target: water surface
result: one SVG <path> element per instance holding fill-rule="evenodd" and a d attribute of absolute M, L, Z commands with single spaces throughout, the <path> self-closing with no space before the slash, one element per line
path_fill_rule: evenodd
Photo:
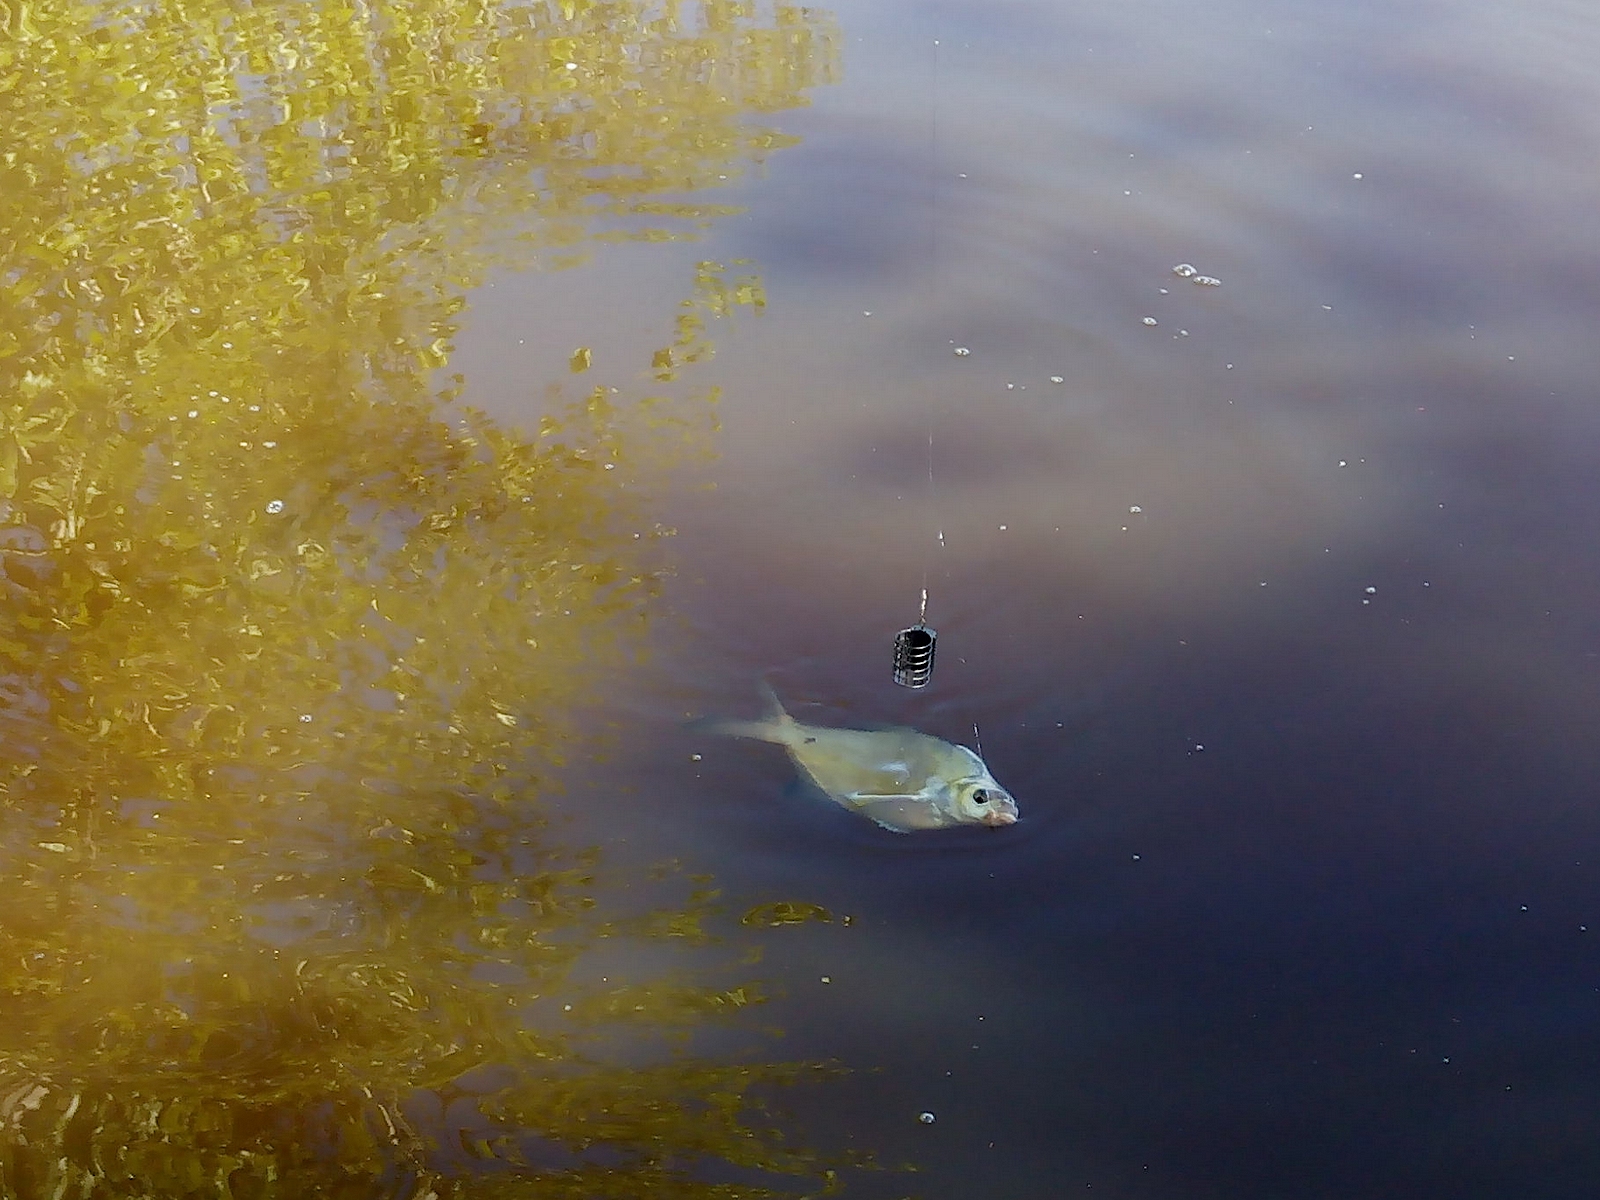
<path fill-rule="evenodd" d="M 735 192 L 748 209 L 687 253 L 757 264 L 768 306 L 722 335 L 712 371 L 724 390 L 713 464 L 661 505 L 676 534 L 651 678 L 614 692 L 631 750 L 602 774 L 590 803 L 629 813 L 627 838 L 711 864 L 735 895 L 802 895 L 856 917 L 768 952 L 791 989 L 782 1011 L 791 1044 L 882 1069 L 809 1118 L 924 1167 L 920 1177 L 856 1182 L 850 1194 L 1181 1197 L 1585 1195 L 1594 1175 L 1597 885 L 1591 720 L 1596 700 L 1594 318 L 1596 312 L 1593 34 L 1573 5 L 840 5 L 844 78 L 782 123 L 804 139 Z M 675 725 L 685 714 L 756 712 L 755 677 L 768 672 L 785 699 L 820 722 L 899 721 L 969 743 L 977 723 L 988 762 L 1022 801 L 1026 823 L 1005 834 L 895 839 L 805 795 L 775 748 L 686 737 Z M 478 297 L 462 341 L 478 401 L 514 416 L 505 313 L 565 306 L 601 316 L 623 278 L 667 269 L 644 254 L 578 279 L 521 277 Z M 912 695 L 889 682 L 892 633 L 915 620 L 924 570 L 940 643 L 934 686 Z M 1222 282 L 1207 289 L 1171 273 L 1182 262 Z"/>
<path fill-rule="evenodd" d="M 0 440 L 4 782 L 0 1175 L 7 1194 L 747 1196 L 944 1197 L 1588 1197 L 1595 1177 L 1597 966 L 1595 445 L 1596 34 L 1577 5 L 840 4 L 823 9 L 577 3 L 563 4 L 0 8 L 6 114 Z M 763 676 L 806 721 L 906 724 L 981 748 L 1025 815 L 1016 828 L 894 836 L 807 793 L 778 748 L 694 733 L 690 717 L 755 715 Z M 888 653 L 926 591 L 940 657 L 926 692 L 894 687 Z"/>

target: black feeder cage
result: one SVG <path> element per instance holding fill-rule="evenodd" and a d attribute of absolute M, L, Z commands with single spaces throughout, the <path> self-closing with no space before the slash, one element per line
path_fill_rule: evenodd
<path fill-rule="evenodd" d="M 894 682 L 903 687 L 918 689 L 928 685 L 934 666 L 936 631 L 922 624 L 901 631 L 896 637 L 894 649 Z"/>

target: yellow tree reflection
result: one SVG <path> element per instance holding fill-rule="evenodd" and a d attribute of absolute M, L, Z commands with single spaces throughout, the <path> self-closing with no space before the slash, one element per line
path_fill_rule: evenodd
<path fill-rule="evenodd" d="M 670 392 L 646 406 L 597 389 L 531 439 L 441 405 L 428 380 L 447 359 L 461 294 L 492 263 L 566 265 L 594 238 L 682 236 L 719 213 L 691 195 L 746 168 L 783 141 L 749 115 L 793 105 L 833 71 L 833 36 L 815 12 L 748 4 L 416 1 L 0 3 L 0 712 L 0 1004 L 0 1190 L 9 1196 L 360 1195 L 758 1196 L 774 1185 L 700 1183 L 697 1161 L 827 1178 L 814 1159 L 751 1125 L 752 1089 L 808 1070 L 666 1061 L 630 1071 L 581 1058 L 569 1027 L 616 1016 L 601 997 L 559 1021 L 544 1012 L 594 921 L 591 866 L 542 838 L 534 812 L 588 678 L 626 655 L 654 584 L 643 549 L 653 533 L 626 486 L 644 456 L 705 429 L 704 398 Z M 482 1098 L 470 1148 L 514 1169 L 449 1172 L 405 1100 L 490 1063 L 512 1071 Z M 754 284 L 707 264 L 653 368 L 663 384 L 708 350 L 707 320 L 761 300 Z M 705 1020 L 751 1001 L 749 990 L 661 985 L 641 991 L 641 1019 Z M 660 929 L 693 936 L 696 899 Z M 528 1149 L 531 1134 L 561 1151 L 553 1165 Z"/>

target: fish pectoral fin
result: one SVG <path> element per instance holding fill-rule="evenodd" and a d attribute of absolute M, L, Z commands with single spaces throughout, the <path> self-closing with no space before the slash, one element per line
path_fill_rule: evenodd
<path fill-rule="evenodd" d="M 904 795 L 875 795 L 856 793 L 851 796 L 852 807 L 882 827 L 900 833 L 943 827 L 949 822 L 940 810 L 920 797 Z"/>

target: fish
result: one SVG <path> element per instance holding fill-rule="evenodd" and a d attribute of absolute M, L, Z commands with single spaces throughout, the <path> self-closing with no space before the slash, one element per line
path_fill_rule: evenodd
<path fill-rule="evenodd" d="M 799 770 L 833 801 L 891 831 L 901 833 L 963 825 L 980 825 L 998 829 L 1018 822 L 1020 813 L 1014 797 L 997 782 L 977 752 L 912 729 L 861 730 L 805 725 L 788 714 L 770 687 L 763 685 L 769 715 L 759 720 L 710 720 L 696 723 L 705 732 L 771 742 L 784 746 Z"/>

